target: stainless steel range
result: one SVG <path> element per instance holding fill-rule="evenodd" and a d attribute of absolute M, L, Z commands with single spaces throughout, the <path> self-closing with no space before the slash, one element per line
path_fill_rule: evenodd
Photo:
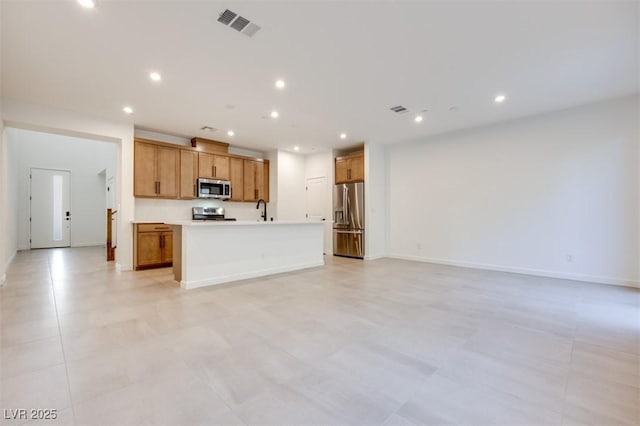
<path fill-rule="evenodd" d="M 231 221 L 235 221 L 235 218 L 225 218 L 225 211 L 224 207 L 192 207 L 192 220 L 204 220 Z"/>

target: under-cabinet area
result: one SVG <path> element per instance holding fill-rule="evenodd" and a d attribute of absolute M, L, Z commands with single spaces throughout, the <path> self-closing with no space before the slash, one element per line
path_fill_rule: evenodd
<path fill-rule="evenodd" d="M 162 223 L 134 223 L 134 268 L 137 270 L 171 266 L 173 253 L 173 226 Z"/>
<path fill-rule="evenodd" d="M 203 178 L 230 181 L 231 193 L 230 201 L 245 202 L 254 202 L 260 199 L 269 200 L 269 161 L 261 158 L 247 157 L 228 153 L 228 144 L 200 138 L 193 138 L 191 146 L 184 146 L 136 138 L 134 153 L 134 196 L 140 198 L 189 199 L 197 198 L 197 178 Z"/>

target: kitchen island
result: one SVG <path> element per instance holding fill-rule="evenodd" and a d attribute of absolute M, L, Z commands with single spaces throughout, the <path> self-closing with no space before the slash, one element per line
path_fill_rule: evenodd
<path fill-rule="evenodd" d="M 183 289 L 188 289 L 325 265 L 323 255 L 323 222 L 291 221 L 258 222 L 254 221 L 174 221 L 164 223 L 173 225 L 173 266 L 174 276 Z"/>

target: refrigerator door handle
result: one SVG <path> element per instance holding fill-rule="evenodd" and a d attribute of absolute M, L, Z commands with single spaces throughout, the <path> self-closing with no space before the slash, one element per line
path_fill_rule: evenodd
<path fill-rule="evenodd" d="M 344 202 L 343 200 L 344 209 L 346 214 L 346 219 L 342 219 L 345 220 L 347 224 L 350 224 L 351 218 L 351 211 L 349 201 L 349 190 L 348 186 L 345 185 L 343 193 Z"/>

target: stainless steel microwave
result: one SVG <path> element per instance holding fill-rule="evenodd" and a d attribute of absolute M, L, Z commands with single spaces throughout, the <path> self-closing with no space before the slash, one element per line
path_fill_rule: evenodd
<path fill-rule="evenodd" d="M 231 185 L 229 181 L 223 180 L 218 180 L 202 178 L 197 178 L 197 198 L 209 198 L 220 199 L 225 200 L 231 198 Z"/>

